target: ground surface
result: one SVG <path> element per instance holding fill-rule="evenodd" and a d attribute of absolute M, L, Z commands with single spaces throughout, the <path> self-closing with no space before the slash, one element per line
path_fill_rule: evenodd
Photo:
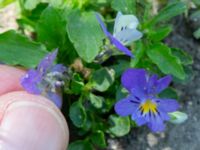
<path fill-rule="evenodd" d="M 168 122 L 166 130 L 164 133 L 157 134 L 153 134 L 145 127 L 138 129 L 133 130 L 130 135 L 123 138 L 115 139 L 109 139 L 109 146 L 108 150 L 200 150 L 200 41 L 194 39 L 192 35 L 192 24 L 190 21 L 186 21 L 182 17 L 178 17 L 174 23 L 174 31 L 166 41 L 171 47 L 175 47 L 183 49 L 192 55 L 194 59 L 194 63 L 192 66 L 194 72 L 194 76 L 191 82 L 184 85 L 176 84 L 175 86 L 178 91 L 180 97 L 181 109 L 179 110 L 186 112 L 189 118 L 186 122 L 180 125 L 173 125 Z"/>

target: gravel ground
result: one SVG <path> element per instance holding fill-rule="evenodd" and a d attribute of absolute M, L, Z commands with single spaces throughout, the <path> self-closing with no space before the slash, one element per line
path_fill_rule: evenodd
<path fill-rule="evenodd" d="M 180 17 L 176 18 L 176 22 L 174 24 L 174 31 L 166 41 L 166 43 L 172 47 L 180 48 L 183 49 L 193 56 L 194 62 L 192 68 L 194 72 L 194 76 L 191 82 L 184 84 L 176 84 L 175 87 L 178 91 L 180 97 L 181 109 L 179 110 L 186 112 L 189 118 L 186 122 L 180 125 L 173 125 L 169 123 L 167 125 L 166 131 L 162 133 L 157 134 L 153 134 L 145 127 L 140 128 L 132 130 L 131 134 L 125 137 L 116 139 L 108 139 L 109 147 L 107 150 L 199 150 L 200 148 L 200 42 L 194 39 L 192 35 L 192 22 L 187 22 Z"/>

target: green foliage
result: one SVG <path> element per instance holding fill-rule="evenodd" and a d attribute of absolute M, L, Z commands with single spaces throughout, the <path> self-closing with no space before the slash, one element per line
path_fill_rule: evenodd
<path fill-rule="evenodd" d="M 86 141 L 83 141 L 79 140 L 81 141 L 77 141 L 75 142 L 70 144 L 68 148 L 68 150 L 94 150 L 90 142 Z"/>
<path fill-rule="evenodd" d="M 91 81 L 93 85 L 93 87 L 94 89 L 99 91 L 102 92 L 106 91 L 112 84 L 114 82 L 114 78 L 115 72 L 111 69 L 106 68 L 102 68 L 98 70 L 97 70 L 93 73 Z"/>
<path fill-rule="evenodd" d="M 39 20 L 37 24 L 36 31 L 38 34 L 38 41 L 39 41 L 45 44 L 47 48 L 51 50 L 52 49 L 56 48 L 61 47 L 63 46 L 65 42 L 66 30 L 66 24 L 64 20 L 61 16 L 58 10 L 52 7 L 47 7 L 42 13 Z"/>
<path fill-rule="evenodd" d="M 102 44 L 103 35 L 99 25 L 95 17 L 95 13 L 93 12 L 86 12 L 82 13 L 79 11 L 72 11 L 68 16 L 67 29 L 69 36 L 70 39 L 74 45 L 74 48 L 75 46 L 77 52 L 82 59 L 87 62 L 92 62 L 97 55 L 100 49 L 99 48 Z"/>
<path fill-rule="evenodd" d="M 156 24 L 157 23 L 164 21 L 167 21 L 173 17 L 178 15 L 186 11 L 187 8 L 185 4 L 181 2 L 176 2 L 174 3 L 173 3 L 167 6 L 158 13 L 158 15 L 153 18 L 150 22 L 150 24 L 151 26 Z"/>
<path fill-rule="evenodd" d="M 21 65 L 25 67 L 32 68 L 34 68 L 47 53 L 45 46 L 43 45 L 32 41 L 23 35 L 11 30 L 12 31 L 10 31 L 0 34 L 0 60 L 5 63 L 7 64 L 14 65 Z"/>
<path fill-rule="evenodd" d="M 15 2 L 15 0 L 0 0 L 0 8 L 2 8 L 10 4 L 11 3 Z"/>
<path fill-rule="evenodd" d="M 70 107 L 69 115 L 71 120 L 72 120 L 73 124 L 77 127 L 83 127 L 83 126 L 86 121 L 86 114 L 85 109 L 81 103 L 79 102 L 81 101 L 76 101 L 78 102 L 74 102 Z"/>
<path fill-rule="evenodd" d="M 111 134 L 115 136 L 120 137 L 125 135 L 129 133 L 130 129 L 130 121 L 129 117 L 119 117 L 115 115 L 111 115 L 109 118 L 110 123 L 111 121 L 112 126 L 108 129 Z"/>
<path fill-rule="evenodd" d="M 111 7 L 117 11 L 120 11 L 126 14 L 135 14 L 136 10 L 136 0 L 112 0 L 111 6 L 113 6 Z"/>
<path fill-rule="evenodd" d="M 185 12 L 187 7 L 184 3 L 177 0 L 170 3 L 165 2 L 158 6 L 158 13 L 156 13 L 151 2 L 147 0 L 55 0 L 18 0 L 21 13 L 17 21 L 19 28 L 18 32 L 11 30 L 0 34 L 0 63 L 23 66 L 27 68 L 34 68 L 46 54 L 56 48 L 58 48 L 58 53 L 57 62 L 66 65 L 70 71 L 68 73 L 70 80 L 64 87 L 63 99 L 66 104 L 62 109 L 68 122 L 73 128 L 77 128 L 76 132 L 78 140 L 70 143 L 68 150 L 83 150 L 106 149 L 107 144 L 106 137 L 120 137 L 129 133 L 132 127 L 136 127 L 135 122 L 128 117 L 119 117 L 114 111 L 113 107 L 117 101 L 127 97 L 128 92 L 121 84 L 120 79 L 124 71 L 128 68 L 145 68 L 148 72 L 157 74 L 161 77 L 169 74 L 173 75 L 173 81 L 177 83 L 188 83 L 192 77 L 192 72 L 191 65 L 193 61 L 190 55 L 180 48 L 171 48 L 163 43 L 174 29 L 173 25 L 170 23 L 170 19 Z M 95 16 L 96 12 L 100 13 L 105 24 L 106 24 L 109 31 L 113 31 L 113 26 L 117 12 L 120 11 L 124 14 L 136 15 L 139 21 L 137 29 L 143 33 L 143 37 L 139 40 L 132 43 L 127 47 L 134 54 L 134 58 L 127 57 L 116 49 L 104 34 Z M 157 96 L 164 98 L 179 99 L 175 89 L 169 87 Z M 172 118 L 171 122 L 178 123 L 183 122 L 185 115 L 181 113 L 170 114 Z M 0 0 L 0 8 L 14 2 L 14 0 Z M 194 20 L 200 18 L 198 9 L 189 18 Z M 200 32 L 198 26 L 193 36 L 200 38 Z M 193 1 L 198 4 L 197 0 Z"/>
<path fill-rule="evenodd" d="M 104 132 L 103 132 L 99 130 L 98 130 L 90 136 L 90 138 L 93 144 L 99 147 L 100 148 L 106 148 L 106 144 Z"/>
<path fill-rule="evenodd" d="M 152 61 L 156 64 L 163 73 L 167 74 L 171 74 L 178 78 L 183 79 L 185 78 L 185 73 L 181 64 L 181 61 L 175 56 L 171 53 L 171 49 L 164 45 L 159 43 L 160 44 L 155 44 L 150 47 L 147 51 L 147 54 Z"/>

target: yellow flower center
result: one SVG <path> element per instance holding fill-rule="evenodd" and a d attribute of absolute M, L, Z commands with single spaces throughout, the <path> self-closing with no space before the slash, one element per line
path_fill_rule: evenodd
<path fill-rule="evenodd" d="M 156 103 L 154 103 L 150 100 L 146 100 L 142 105 L 141 103 L 140 110 L 143 112 L 141 113 L 147 114 L 145 113 L 153 112 L 155 115 L 157 112 L 157 107 Z"/>

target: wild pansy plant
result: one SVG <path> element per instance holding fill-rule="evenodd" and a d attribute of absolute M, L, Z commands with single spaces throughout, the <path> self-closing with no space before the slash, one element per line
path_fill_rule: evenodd
<path fill-rule="evenodd" d="M 129 133 L 132 127 L 135 127 L 135 122 L 139 125 L 146 125 L 154 132 L 163 131 L 165 126 L 164 122 L 169 120 L 171 123 L 178 124 L 183 122 L 187 119 L 187 115 L 181 112 L 177 111 L 179 104 L 174 100 L 179 98 L 176 92 L 172 87 L 168 87 L 171 80 L 169 74 L 173 76 L 173 82 L 180 83 L 190 82 L 192 58 L 184 51 L 178 48 L 179 45 L 174 45 L 174 48 L 169 47 L 170 43 L 175 32 L 170 35 L 171 31 L 175 29 L 169 20 L 176 16 L 185 12 L 187 6 L 182 2 L 171 2 L 166 5 L 161 3 L 157 14 L 153 4 L 147 0 L 141 1 L 137 0 L 115 0 L 102 2 L 98 1 L 91 2 L 87 0 L 82 6 L 82 1 L 74 0 L 63 2 L 57 1 L 42 3 L 38 1 L 37 4 L 29 3 L 26 1 L 20 1 L 20 5 L 22 14 L 18 21 L 20 33 L 13 30 L 0 34 L 0 63 L 12 65 L 20 65 L 26 68 L 31 68 L 36 65 L 37 69 L 30 69 L 25 76 L 21 79 L 21 83 L 25 90 L 31 93 L 45 96 L 51 100 L 60 108 L 62 104 L 61 97 L 62 93 L 67 104 L 62 106 L 62 110 L 70 127 L 77 128 L 74 134 L 79 141 L 72 141 L 69 146 L 68 150 L 77 150 L 77 147 L 84 150 L 106 149 L 107 145 L 106 139 L 108 133 L 111 137 L 120 137 Z M 111 18 L 115 13 L 117 14 L 111 27 L 112 33 L 106 27 L 108 20 L 104 25 L 102 14 L 106 18 Z M 57 57 L 57 50 L 48 54 L 43 60 L 44 54 L 48 53 L 47 49 L 53 49 L 59 46 L 59 56 Z M 155 75 L 149 76 L 144 69 L 161 76 L 168 75 L 160 79 Z M 66 68 L 60 64 L 53 64 L 56 57 L 58 61 L 70 67 Z M 122 79 L 122 84 L 125 88 L 121 87 L 120 78 Z M 118 54 L 125 54 L 126 56 L 118 56 Z M 129 68 L 143 68 L 141 69 L 127 69 Z M 128 98 L 126 91 L 127 89 L 129 93 Z M 93 13 L 98 10 L 100 13 Z M 169 40 L 168 44 L 163 43 Z M 22 34 L 27 32 L 31 34 Z M 133 15 L 137 13 L 137 17 Z M 62 92 L 62 85 L 64 89 Z M 116 112 L 112 110 L 115 108 Z"/>
<path fill-rule="evenodd" d="M 51 53 L 50 53 L 43 58 L 37 67 L 37 69 L 30 69 L 27 73 L 27 74 L 23 76 L 21 80 L 21 84 L 27 92 L 34 94 L 40 94 L 46 97 L 56 104 L 57 107 L 61 108 L 62 104 L 62 99 L 60 94 L 59 93 L 60 87 L 64 85 L 64 72 L 68 71 L 66 70 L 68 69 L 61 64 L 58 64 L 54 65 L 53 63 L 56 58 L 58 50 L 56 50 Z"/>
<path fill-rule="evenodd" d="M 167 113 L 174 112 L 179 108 L 179 105 L 176 100 L 172 99 L 163 99 L 158 97 L 157 95 L 169 86 L 169 84 L 171 81 L 171 77 L 172 76 L 168 75 L 158 80 L 158 76 L 154 74 L 155 75 L 149 76 L 147 73 L 144 69 L 127 69 L 123 74 L 121 80 L 123 87 L 124 87 L 128 90 L 129 94 L 129 96 L 119 101 L 115 104 L 115 112 L 121 116 L 126 116 L 131 115 L 131 119 L 135 121 L 139 127 L 140 126 L 146 124 L 152 131 L 153 132 L 159 132 L 164 130 L 165 128 L 164 121 L 170 120 L 169 114 Z"/>
<path fill-rule="evenodd" d="M 118 12 L 116 17 L 115 20 L 114 27 L 114 31 L 113 35 L 110 33 L 108 31 L 106 27 L 101 19 L 99 14 L 96 14 L 96 17 L 103 31 L 106 36 L 115 47 L 127 55 L 131 57 L 134 57 L 130 50 L 124 46 L 130 44 L 130 43 L 139 39 L 142 37 L 142 33 L 136 29 L 139 23 L 138 19 L 133 15 L 124 15 L 120 12 Z"/>

